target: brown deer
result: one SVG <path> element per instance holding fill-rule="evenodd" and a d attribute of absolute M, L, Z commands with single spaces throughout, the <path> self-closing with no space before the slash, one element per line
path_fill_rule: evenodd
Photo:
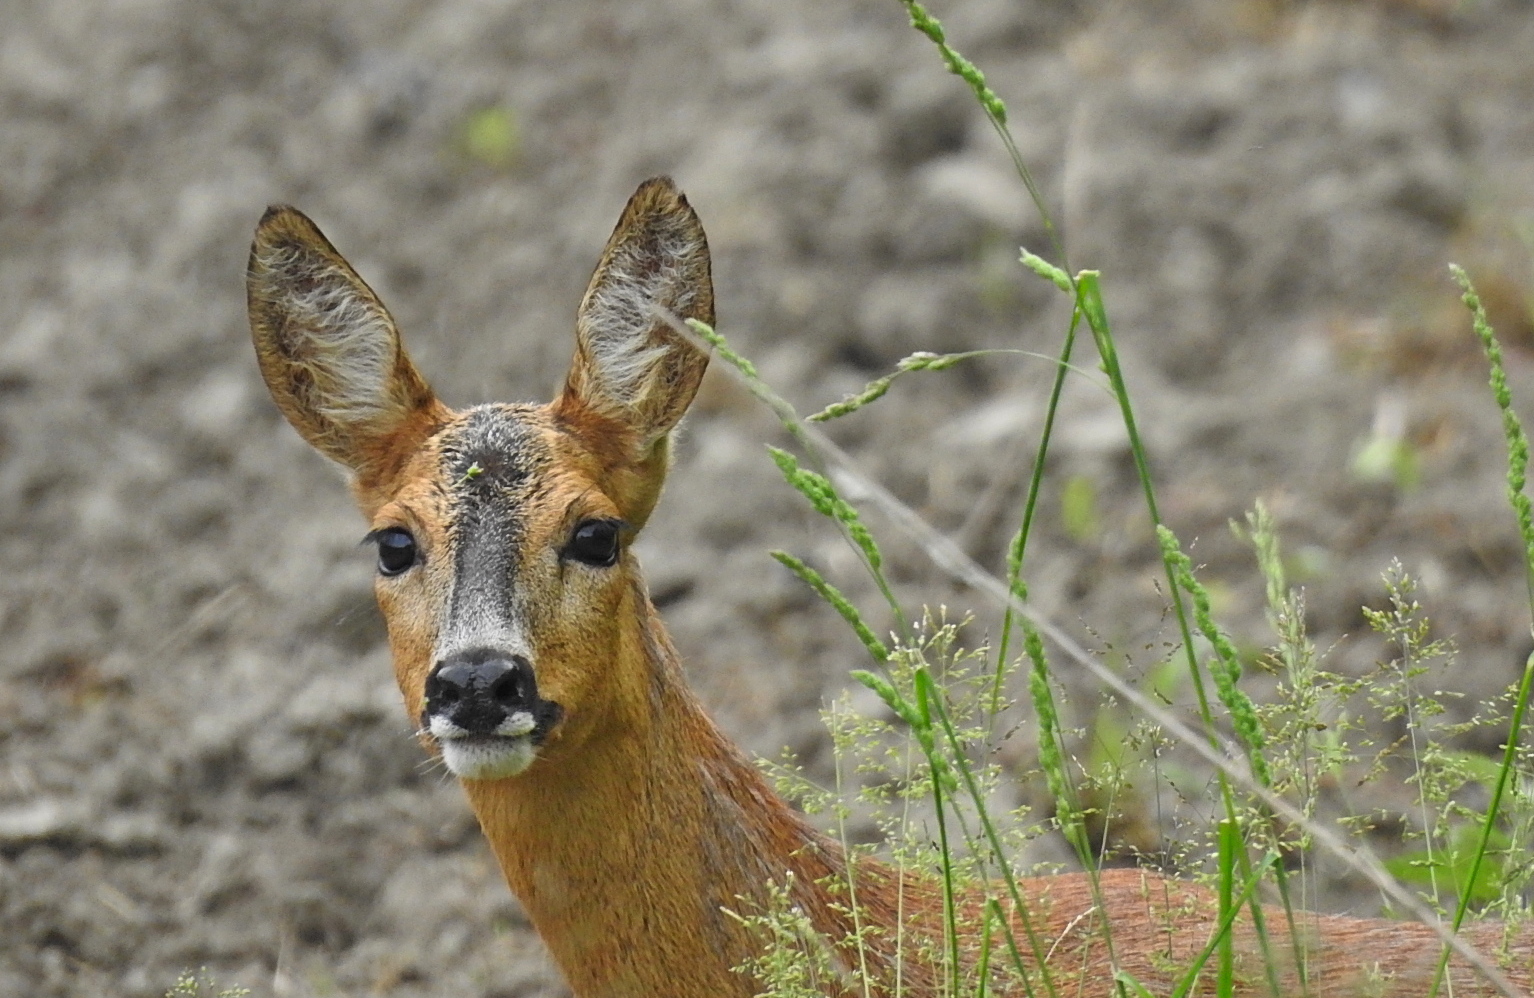
<path fill-rule="evenodd" d="M 304 440 L 347 468 L 377 551 L 376 595 L 387 624 L 398 685 L 425 747 L 459 777 L 502 870 L 577 996 L 753 996 L 760 985 L 736 969 L 762 948 L 762 940 L 728 914 L 765 908 L 772 884 L 788 884 L 793 902 L 825 940 L 841 976 L 824 985 L 833 994 L 934 996 L 947 993 L 942 898 L 932 879 L 847 855 L 781 799 L 694 699 L 630 548 L 658 500 L 670 458 L 670 437 L 698 388 L 709 358 L 662 319 L 663 312 L 713 323 L 710 259 L 702 225 L 669 178 L 642 183 L 621 216 L 578 311 L 574 359 L 559 398 L 547 405 L 488 404 L 456 412 L 440 402 L 411 362 L 382 303 L 307 217 L 287 206 L 268 209 L 256 232 L 249 261 L 248 298 L 255 350 L 274 401 Z M 1100 873 L 1096 892 L 1084 873 L 1023 880 L 1023 910 L 1007 906 L 1028 971 L 1024 980 L 992 968 L 991 994 L 1103 996 L 1116 993 L 1115 971 L 1127 972 L 1154 994 L 1167 994 L 1216 931 L 1218 904 L 1211 891 L 1145 871 Z M 1300 913 L 1292 940 L 1283 913 L 1269 910 L 1266 964 L 1251 925 L 1237 922 L 1237 993 L 1337 995 L 1426 995 L 1442 945 L 1425 925 Z M 1483 923 L 1466 933 L 1525 992 L 1530 986 L 1534 939 Z M 1496 993 L 1471 966 L 1455 957 L 1444 995 Z M 978 902 L 965 898 L 961 980 L 973 982 Z M 1214 994 L 1214 971 L 1206 969 L 1193 993 Z M 843 885 L 855 888 L 861 944 Z"/>

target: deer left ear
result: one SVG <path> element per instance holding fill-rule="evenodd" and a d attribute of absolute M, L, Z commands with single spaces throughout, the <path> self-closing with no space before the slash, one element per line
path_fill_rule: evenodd
<path fill-rule="evenodd" d="M 698 390 L 709 356 L 675 331 L 658 313 L 662 308 L 683 319 L 694 318 L 713 325 L 714 313 L 709 251 L 703 228 L 688 202 L 668 177 L 657 177 L 642 183 L 629 201 L 607 245 L 582 302 L 577 319 L 577 348 L 558 407 L 568 412 L 582 408 L 628 429 L 638 446 L 633 458 L 645 463 L 664 458 L 664 441 L 684 414 Z"/>
<path fill-rule="evenodd" d="M 250 325 L 260 368 L 273 398 L 292 426 L 316 449 L 355 472 L 363 488 L 377 483 L 444 418 L 446 411 L 406 355 L 393 319 L 374 293 L 308 218 L 292 207 L 274 206 L 261 218 L 252 243 L 247 279 Z"/>

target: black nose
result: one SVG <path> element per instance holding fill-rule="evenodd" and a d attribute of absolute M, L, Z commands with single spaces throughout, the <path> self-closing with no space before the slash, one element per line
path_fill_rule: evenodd
<path fill-rule="evenodd" d="M 512 714 L 520 710 L 530 710 L 538 699 L 532 666 L 524 657 L 490 649 L 475 649 L 451 656 L 438 663 L 426 680 L 425 687 L 427 719 L 442 718 L 471 734 L 490 734 Z"/>

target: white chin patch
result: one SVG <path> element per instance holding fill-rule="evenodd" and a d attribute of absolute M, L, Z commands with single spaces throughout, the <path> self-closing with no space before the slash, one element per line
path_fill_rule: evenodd
<path fill-rule="evenodd" d="M 463 779 L 491 780 L 515 776 L 527 769 L 536 758 L 536 750 L 530 737 L 492 737 L 445 738 L 439 742 L 444 762 L 449 771 Z"/>

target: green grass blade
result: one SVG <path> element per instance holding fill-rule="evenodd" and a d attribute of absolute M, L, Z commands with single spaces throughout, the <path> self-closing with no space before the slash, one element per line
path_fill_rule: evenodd
<path fill-rule="evenodd" d="M 1080 309 L 1074 309 L 1060 353 L 1058 365 L 1045 412 L 1045 419 L 1024 502 L 1020 526 L 1009 547 L 1007 563 L 1007 579 L 1009 590 L 1018 600 L 1027 600 L 1027 593 L 1023 578 L 1026 550 L 1038 504 L 1048 452 L 1067 374 L 1072 368 L 1070 363 L 1081 318 Z M 1009 659 L 1011 633 L 1014 625 L 1014 611 L 1009 602 L 1004 609 L 991 701 L 992 714 L 999 712 L 1003 671 Z"/>
<path fill-rule="evenodd" d="M 816 593 L 836 610 L 855 632 L 872 657 L 882 665 L 889 660 L 889 651 L 862 619 L 856 607 L 838 590 L 813 569 L 789 553 L 779 550 L 770 551 L 771 556 L 812 588 Z"/>
<path fill-rule="evenodd" d="M 1531 615 L 1534 615 L 1534 506 L 1525 491 L 1529 458 L 1529 442 L 1514 409 L 1499 342 L 1489 322 L 1479 296 L 1465 271 L 1457 265 L 1450 264 L 1450 270 L 1462 291 L 1462 300 L 1471 312 L 1474 332 L 1481 341 L 1490 371 L 1490 387 L 1501 414 L 1508 457 L 1507 496 L 1515 514 L 1525 554 L 1525 568 Z"/>
<path fill-rule="evenodd" d="M 1023 923 L 1023 929 L 1029 940 L 1035 965 L 1039 969 L 1045 989 L 1052 998 L 1057 998 L 1057 992 L 1047 962 L 1044 943 L 1033 928 L 1030 911 L 1010 863 L 1005 861 L 1005 852 L 998 832 L 983 802 L 983 795 L 962 750 L 962 741 L 940 699 L 937 703 L 937 716 L 954 756 L 953 765 L 972 800 L 976 802 L 979 820 L 987 845 L 999 859 L 1004 882 L 1016 913 Z M 1009 951 L 1016 971 L 1024 982 L 1028 994 L 1032 996 L 1031 976 L 1019 952 L 1009 923 L 1004 923 Z"/>
<path fill-rule="evenodd" d="M 882 568 L 882 555 L 870 532 L 862 522 L 855 508 L 840 497 L 828 477 L 814 470 L 802 468 L 793 455 L 781 449 L 768 446 L 770 454 L 789 484 L 806 497 L 817 511 L 841 524 L 860 551 L 870 570 L 876 573 Z"/>
<path fill-rule="evenodd" d="M 854 546 L 894 616 L 899 634 L 907 635 L 908 625 L 904 612 L 881 568 L 878 548 L 852 506 L 841 499 L 830 480 L 820 470 L 802 469 L 792 455 L 774 449 L 774 458 L 792 485 L 814 503 L 824 503 L 815 507 L 835 520 L 845 536 Z M 824 466 L 819 454 L 830 444 L 825 438 L 811 433 L 792 405 L 763 381 L 750 361 L 731 348 L 724 337 L 707 324 L 695 319 L 683 320 L 667 310 L 657 310 L 657 316 L 681 336 L 699 338 L 733 369 L 755 397 L 774 412 L 782 426 L 794 437 L 817 464 Z"/>
<path fill-rule="evenodd" d="M 943 889 L 945 937 L 947 945 L 947 966 L 949 977 L 949 994 L 957 996 L 961 969 L 957 917 L 957 891 L 952 848 L 949 841 L 947 815 L 944 799 L 945 782 L 943 777 L 946 766 L 941 764 L 935 744 L 930 737 L 924 743 L 932 779 L 932 793 L 938 827 Z M 925 666 L 916 669 L 914 675 L 917 703 L 923 729 L 930 733 L 932 729 L 932 703 L 940 696 Z"/>
<path fill-rule="evenodd" d="M 1218 823 L 1218 877 L 1219 915 L 1222 926 L 1228 924 L 1234 917 L 1235 907 L 1233 899 L 1237 855 L 1244 849 L 1240 830 L 1234 821 L 1225 820 Z M 1234 990 L 1234 954 L 1233 933 L 1227 929 L 1218 933 L 1218 958 L 1216 976 L 1216 995 L 1220 998 L 1230 998 Z"/>
<path fill-rule="evenodd" d="M 1526 491 L 1529 448 L 1527 437 L 1513 406 L 1499 343 L 1485 313 L 1484 307 L 1469 277 L 1461 267 L 1450 264 L 1450 270 L 1462 293 L 1462 300 L 1471 313 L 1474 332 L 1481 341 L 1490 371 L 1490 383 L 1495 401 L 1501 413 L 1508 456 L 1507 494 L 1517 522 L 1525 553 L 1525 574 L 1531 612 L 1534 617 L 1534 511 Z M 1478 838 L 1477 845 L 1466 883 L 1475 884 L 1488 849 L 1509 782 L 1514 778 L 1517 753 L 1529 702 L 1534 692 L 1534 654 L 1525 663 L 1513 709 L 1502 762 Z M 1453 930 L 1457 933 L 1464 921 L 1473 892 L 1467 889 L 1460 892 L 1453 923 Z M 1450 953 L 1446 945 L 1439 959 L 1432 995 L 1437 995 L 1444 978 Z"/>
<path fill-rule="evenodd" d="M 1270 852 L 1247 876 L 1240 892 L 1231 896 L 1228 909 L 1222 904 L 1220 921 L 1205 946 L 1190 964 L 1169 998 L 1183 998 L 1192 993 L 1204 968 L 1217 949 L 1231 939 L 1235 921 L 1243 907 L 1250 902 L 1261 880 L 1263 871 L 1279 861 L 1277 852 Z M 1238 838 L 1233 844 L 1240 845 Z"/>
<path fill-rule="evenodd" d="M 872 380 L 861 390 L 807 417 L 807 421 L 813 423 L 826 422 L 855 412 L 883 397 L 898 378 L 905 374 L 922 371 L 944 371 L 965 360 L 992 356 L 1013 355 L 1044 360 L 1054 364 L 1062 363 L 1056 357 L 1032 351 L 1010 348 L 988 348 L 955 353 L 942 354 L 920 351 L 903 358 L 892 372 Z M 1072 372 L 1091 379 L 1091 373 L 1071 367 Z"/>
<path fill-rule="evenodd" d="M 924 6 L 915 0 L 902 0 L 913 26 L 933 42 L 949 71 L 960 77 L 970 88 L 1009 155 L 1015 170 L 1024 184 L 1040 216 L 1051 243 L 1060 259 L 1067 262 L 1064 248 L 1040 190 L 1025 162 L 1007 125 L 1007 110 L 1004 103 L 989 86 L 980 70 L 948 44 L 945 32 L 940 22 L 931 16 Z"/>
<path fill-rule="evenodd" d="M 1023 247 L 1019 261 L 1035 274 L 1056 285 L 1061 291 L 1074 296 L 1074 290 L 1072 281 L 1067 271 L 1050 263 L 1046 260 Z"/>
<path fill-rule="evenodd" d="M 1158 525 L 1157 534 L 1164 561 L 1171 567 L 1174 582 L 1193 602 L 1195 625 L 1216 652 L 1212 674 L 1217 694 L 1231 717 L 1233 728 L 1248 757 L 1255 776 L 1266 787 L 1272 783 L 1268 762 L 1263 752 L 1265 740 L 1255 706 L 1239 685 L 1242 669 L 1237 651 L 1227 635 L 1218 628 L 1213 619 L 1208 591 L 1195 577 L 1191 560 L 1182 550 L 1177 538 L 1169 528 Z"/>

